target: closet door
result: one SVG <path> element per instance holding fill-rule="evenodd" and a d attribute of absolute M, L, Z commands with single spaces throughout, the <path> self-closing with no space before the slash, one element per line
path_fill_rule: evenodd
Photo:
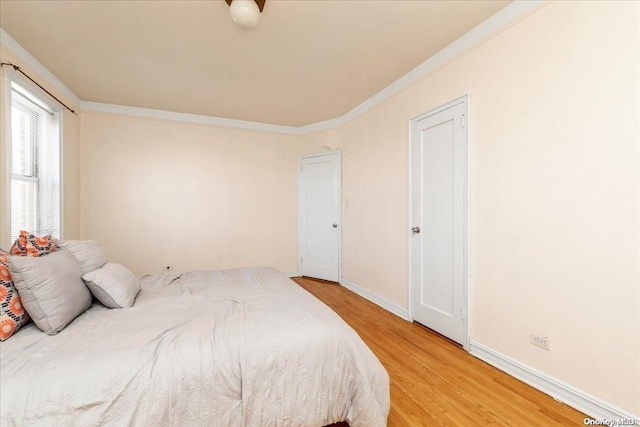
<path fill-rule="evenodd" d="M 306 156 L 302 157 L 300 163 L 299 188 L 299 231 L 300 273 L 305 276 L 339 282 L 340 250 L 340 153 L 329 153 L 320 155 Z"/>
<path fill-rule="evenodd" d="M 465 296 L 466 278 L 467 170 L 467 142 L 465 124 L 466 104 L 462 102 L 448 108 L 438 111 L 412 123 L 411 137 L 412 193 L 410 208 L 412 212 L 411 237 L 411 312 L 414 320 L 459 343 L 464 343 L 466 328 Z"/>

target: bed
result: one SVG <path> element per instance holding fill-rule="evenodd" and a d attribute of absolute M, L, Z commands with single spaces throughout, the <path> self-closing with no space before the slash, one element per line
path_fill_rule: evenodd
<path fill-rule="evenodd" d="M 267 267 L 218 271 L 195 271 L 179 275 L 144 276 L 141 280 L 141 289 L 132 308 L 110 310 L 96 302 L 57 335 L 47 336 L 31 324 L 0 345 L 0 425 L 8 426 L 322 426 L 346 420 L 352 426 L 385 426 L 390 404 L 388 374 L 374 355 L 353 330 L 329 308 L 276 270 Z"/>

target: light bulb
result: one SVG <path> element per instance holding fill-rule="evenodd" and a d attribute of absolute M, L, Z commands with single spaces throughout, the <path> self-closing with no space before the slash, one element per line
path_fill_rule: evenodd
<path fill-rule="evenodd" d="M 255 0 L 232 0 L 230 7 L 230 15 L 235 25 L 243 30 L 247 31 L 251 30 L 257 26 L 260 20 L 260 10 Z"/>

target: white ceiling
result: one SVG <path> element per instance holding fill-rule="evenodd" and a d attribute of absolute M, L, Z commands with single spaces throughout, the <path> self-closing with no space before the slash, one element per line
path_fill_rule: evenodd
<path fill-rule="evenodd" d="M 267 0 L 258 28 L 248 33 L 234 27 L 229 16 L 229 8 L 224 0 L 178 1 L 95 1 L 36 1 L 0 0 L 0 26 L 84 101 L 98 102 L 292 126 L 300 126 L 338 117 L 349 111 L 509 4 L 509 1 L 345 0 Z"/>

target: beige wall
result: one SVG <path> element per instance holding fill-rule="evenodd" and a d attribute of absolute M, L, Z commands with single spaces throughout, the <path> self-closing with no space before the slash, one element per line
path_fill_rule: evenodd
<path fill-rule="evenodd" d="M 63 177 L 63 238 L 72 239 L 80 238 L 80 135 L 81 121 L 80 116 L 64 110 L 62 120 L 63 124 L 62 161 L 64 166 Z M 10 245 L 8 233 L 9 227 L 9 212 L 7 208 L 8 176 L 6 157 L 6 109 L 7 102 L 4 83 L 7 67 L 1 67 L 0 76 L 0 203 L 0 246 L 4 248 Z M 10 62 L 22 68 L 22 70 L 73 109 L 80 114 L 79 107 L 71 100 L 67 98 L 44 78 L 28 66 L 15 54 L 4 45 L 0 45 L 0 58 L 2 62 Z"/>
<path fill-rule="evenodd" d="M 341 128 L 300 138 L 300 154 L 322 151 L 322 145 L 343 149 L 343 277 L 396 303 L 407 306 L 408 269 L 408 119 L 469 92 L 471 101 L 471 317 L 472 339 L 631 412 L 640 414 L 639 154 L 639 50 L 640 3 L 556 2 L 549 4 Z M 546 351 L 528 344 L 530 331 L 551 337 L 552 351 Z"/>
<path fill-rule="evenodd" d="M 122 263 L 139 274 L 160 273 L 163 265 L 173 265 L 175 271 L 228 268 L 246 266 L 271 266 L 286 272 L 297 270 L 296 225 L 296 179 L 297 151 L 295 138 L 281 135 L 89 112 L 83 112 L 82 140 L 82 237 L 100 241 L 106 249 L 110 260 Z"/>

